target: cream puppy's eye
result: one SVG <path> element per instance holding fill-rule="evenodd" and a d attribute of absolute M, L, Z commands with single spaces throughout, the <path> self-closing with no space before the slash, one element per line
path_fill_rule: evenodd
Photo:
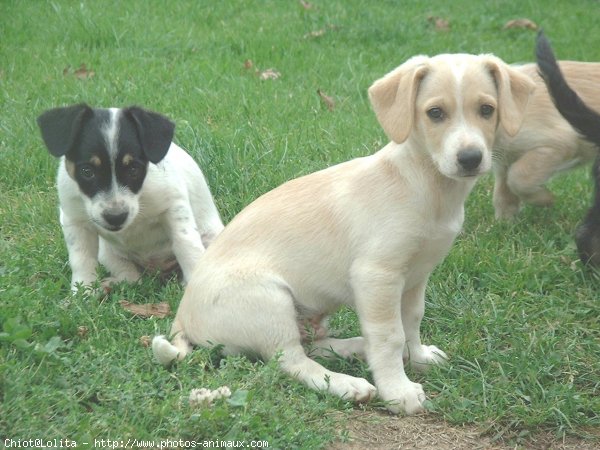
<path fill-rule="evenodd" d="M 495 111 L 494 107 L 488 104 L 485 104 L 480 106 L 480 115 L 484 118 L 491 118 Z"/>
<path fill-rule="evenodd" d="M 427 115 L 432 121 L 437 122 L 444 120 L 445 116 L 445 114 L 442 108 L 438 107 L 434 107 L 429 109 L 428 109 L 426 113 Z"/>

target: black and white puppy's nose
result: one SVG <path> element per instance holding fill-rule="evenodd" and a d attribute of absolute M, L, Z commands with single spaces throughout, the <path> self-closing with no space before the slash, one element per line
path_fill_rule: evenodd
<path fill-rule="evenodd" d="M 102 214 L 103 219 L 111 226 L 116 229 L 120 228 L 126 220 L 129 212 L 115 213 L 117 214 L 107 211 Z"/>
<path fill-rule="evenodd" d="M 471 171 L 477 168 L 480 164 L 482 160 L 483 155 L 481 150 L 474 148 L 467 148 L 457 153 L 457 159 L 460 166 L 467 171 Z"/>

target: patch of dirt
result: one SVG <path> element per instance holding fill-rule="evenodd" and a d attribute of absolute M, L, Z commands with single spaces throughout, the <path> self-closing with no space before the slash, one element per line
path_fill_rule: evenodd
<path fill-rule="evenodd" d="M 511 449 L 556 450 L 598 450 L 600 446 L 600 439 L 588 440 L 568 437 L 563 441 L 550 433 L 542 432 L 531 437 L 524 443 L 518 445 L 492 441 L 491 437 L 483 435 L 481 430 L 474 426 L 469 425 L 461 426 L 448 424 L 437 416 L 428 414 L 408 417 L 391 416 L 384 412 L 362 411 L 355 411 L 348 415 L 345 429 L 349 438 L 343 442 L 337 442 L 330 446 L 327 450 L 353 450 L 374 449 L 382 450 L 403 449 L 468 450 L 506 450 Z M 600 438 L 600 430 L 590 430 L 590 436 Z"/>

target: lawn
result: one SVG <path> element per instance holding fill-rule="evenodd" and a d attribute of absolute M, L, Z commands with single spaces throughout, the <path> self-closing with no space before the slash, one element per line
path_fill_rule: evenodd
<path fill-rule="evenodd" d="M 95 106 L 140 105 L 167 115 L 177 123 L 175 140 L 199 161 L 226 222 L 257 196 L 292 178 L 377 150 L 387 141 L 370 108 L 366 92 L 372 82 L 414 54 L 450 52 L 493 53 L 509 62 L 532 61 L 536 31 L 526 28 L 502 29 L 508 20 L 526 17 L 543 27 L 560 59 L 600 60 L 600 47 L 594 33 L 600 20 L 598 1 L 407 1 L 309 0 L 222 1 L 102 0 L 88 2 L 3 0 L 0 6 L 0 434 L 1 440 L 68 439 L 93 446 L 94 440 L 194 440 L 267 441 L 270 448 L 320 448 L 348 438 L 345 428 L 359 407 L 309 389 L 278 372 L 276 361 L 258 362 L 241 357 L 220 358 L 218 352 L 200 349 L 168 371 L 154 363 L 146 337 L 168 332 L 172 317 L 140 319 L 122 307 L 120 300 L 141 304 L 167 302 L 174 312 L 183 292 L 177 281 L 148 276 L 140 285 L 120 285 L 104 300 L 69 294 L 70 269 L 58 219 L 58 206 L 54 183 L 57 163 L 44 149 L 35 120 L 44 109 L 84 101 Z M 423 340 L 437 345 L 451 355 L 449 364 L 424 375 L 409 374 L 423 384 L 431 400 L 429 415 L 449 425 L 469 424 L 501 446 L 528 446 L 542 432 L 560 439 L 575 437 L 592 446 L 600 432 L 600 276 L 579 263 L 572 234 L 590 202 L 592 188 L 588 167 L 560 177 L 550 183 L 558 202 L 552 209 L 526 208 L 512 224 L 495 222 L 491 202 L 492 176 L 482 178 L 468 201 L 464 228 L 447 259 L 435 270 L 428 288 Z M 234 395 L 209 407 L 189 405 L 191 389 L 229 386 Z M 353 336 L 359 332 L 355 314 L 344 309 L 331 320 L 338 336 Z M 361 361 L 334 361 L 329 368 L 369 378 L 368 368 Z M 363 407 L 385 421 L 388 417 L 378 402 Z M 317 90 L 333 100 L 329 104 Z"/>

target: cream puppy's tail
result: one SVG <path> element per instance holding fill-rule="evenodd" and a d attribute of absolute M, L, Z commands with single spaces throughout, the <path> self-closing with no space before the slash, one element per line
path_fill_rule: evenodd
<path fill-rule="evenodd" d="M 160 335 L 154 337 L 152 341 L 152 350 L 155 358 L 161 365 L 166 366 L 170 365 L 172 361 L 178 358 L 180 352 L 178 348 L 173 345 L 166 339 L 164 335 Z"/>
<path fill-rule="evenodd" d="M 164 366 L 168 366 L 175 360 L 182 360 L 192 349 L 189 341 L 182 330 L 176 331 L 179 327 L 176 321 L 173 326 L 173 330 L 175 335 L 171 344 L 164 335 L 155 336 L 152 341 L 152 349 L 155 359 Z"/>

